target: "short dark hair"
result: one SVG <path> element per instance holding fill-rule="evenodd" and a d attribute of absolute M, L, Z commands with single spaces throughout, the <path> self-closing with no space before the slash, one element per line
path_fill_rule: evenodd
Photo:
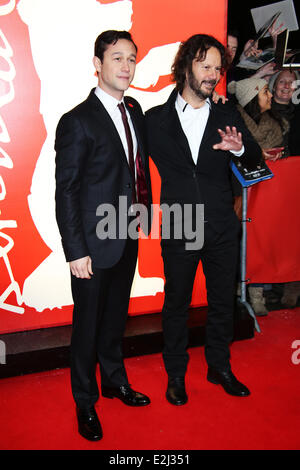
<path fill-rule="evenodd" d="M 193 60 L 197 57 L 200 61 L 205 60 L 207 52 L 211 47 L 218 49 L 221 55 L 222 74 L 226 69 L 228 64 L 226 59 L 225 48 L 218 40 L 211 36 L 203 34 L 196 34 L 191 37 L 180 45 L 173 64 L 172 67 L 172 75 L 173 81 L 175 81 L 177 90 L 181 93 L 183 90 L 186 78 L 186 71 L 191 72 Z"/>
<path fill-rule="evenodd" d="M 247 113 L 256 123 L 257 124 L 259 124 L 260 120 L 262 115 L 261 110 L 258 99 L 258 94 L 256 94 L 252 100 L 244 106 L 244 108 Z"/>
<path fill-rule="evenodd" d="M 233 29 L 228 29 L 227 32 L 227 39 L 229 35 L 230 36 L 235 37 L 239 42 L 239 32 L 237 30 Z"/>
<path fill-rule="evenodd" d="M 107 49 L 109 45 L 114 44 L 121 39 L 125 39 L 131 42 L 135 47 L 137 52 L 137 47 L 132 38 L 131 34 L 127 31 L 108 30 L 101 33 L 97 38 L 95 42 L 94 51 L 94 55 L 99 58 L 102 63 L 103 59 L 105 50 Z"/>

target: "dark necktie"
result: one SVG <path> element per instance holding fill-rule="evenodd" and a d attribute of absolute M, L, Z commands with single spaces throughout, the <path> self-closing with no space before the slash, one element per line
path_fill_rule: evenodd
<path fill-rule="evenodd" d="M 133 150 L 133 144 L 132 137 L 127 117 L 125 108 L 123 103 L 119 103 L 118 106 L 120 110 L 125 130 L 128 148 L 128 152 L 129 166 L 132 174 L 133 184 L 134 185 L 133 192 L 133 203 L 138 202 L 147 206 L 148 200 L 148 196 L 147 187 L 144 170 L 141 158 L 138 150 L 136 157 L 137 191 L 138 198 L 136 197 L 135 182 L 135 168 Z"/>

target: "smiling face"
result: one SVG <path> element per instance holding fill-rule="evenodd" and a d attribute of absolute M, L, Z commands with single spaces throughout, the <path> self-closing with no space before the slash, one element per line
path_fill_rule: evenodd
<path fill-rule="evenodd" d="M 296 79 L 294 72 L 286 71 L 282 71 L 279 75 L 275 83 L 274 88 L 274 99 L 277 103 L 282 104 L 288 104 L 292 97 L 295 87 L 292 87 L 293 83 Z"/>
<path fill-rule="evenodd" d="M 258 94 L 258 102 L 261 112 L 262 113 L 270 109 L 271 109 L 271 104 L 272 94 L 269 90 L 268 85 L 267 83 L 260 91 Z"/>
<path fill-rule="evenodd" d="M 188 102 L 190 102 L 185 97 L 189 97 L 202 103 L 207 98 L 211 96 L 221 76 L 222 67 L 221 62 L 221 55 L 218 49 L 214 47 L 210 47 L 207 51 L 205 59 L 201 60 L 196 56 L 192 63 L 192 69 L 186 73 L 186 84 L 182 94 L 183 98 Z"/>
<path fill-rule="evenodd" d="M 125 91 L 127 90 L 134 77 L 136 62 L 136 49 L 133 43 L 126 39 L 120 39 L 114 44 L 110 44 L 105 51 L 102 62 L 98 57 L 94 57 L 94 65 L 98 74 L 98 83 L 99 87 L 112 96 L 119 100 L 121 100 Z"/>

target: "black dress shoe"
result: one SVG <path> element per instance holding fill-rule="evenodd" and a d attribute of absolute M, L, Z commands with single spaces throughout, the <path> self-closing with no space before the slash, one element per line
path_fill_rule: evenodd
<path fill-rule="evenodd" d="M 141 393 L 135 391 L 131 389 L 129 385 L 125 385 L 118 387 L 110 387 L 102 386 L 102 396 L 108 398 L 118 398 L 125 404 L 129 406 L 145 406 L 150 404 L 150 399 L 145 395 Z"/>
<path fill-rule="evenodd" d="M 214 384 L 220 384 L 228 394 L 235 396 L 245 397 L 250 395 L 250 392 L 247 387 L 237 380 L 231 370 L 222 371 L 218 371 L 212 368 L 208 368 L 207 380 Z"/>
<path fill-rule="evenodd" d="M 78 426 L 78 430 L 81 435 L 85 438 L 91 441 L 97 441 L 102 439 L 103 435 L 101 425 L 94 407 L 86 409 L 81 408 L 77 407 L 76 412 L 77 412 Z"/>
<path fill-rule="evenodd" d="M 184 377 L 169 377 L 168 381 L 168 385 L 166 395 L 167 400 L 172 404 L 178 406 L 183 405 L 188 402 L 188 397 L 186 393 L 185 386 L 185 382 Z"/>

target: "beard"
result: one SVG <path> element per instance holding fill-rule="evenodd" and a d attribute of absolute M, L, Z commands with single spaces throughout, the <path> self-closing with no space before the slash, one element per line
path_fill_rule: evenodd
<path fill-rule="evenodd" d="M 204 80 L 200 82 L 196 79 L 192 71 L 189 71 L 188 74 L 187 80 L 188 84 L 191 89 L 196 95 L 196 96 L 202 100 L 205 100 L 211 96 L 218 82 L 215 80 Z M 202 87 L 202 85 L 204 85 L 206 84 L 212 87 L 210 91 L 205 91 Z"/>

